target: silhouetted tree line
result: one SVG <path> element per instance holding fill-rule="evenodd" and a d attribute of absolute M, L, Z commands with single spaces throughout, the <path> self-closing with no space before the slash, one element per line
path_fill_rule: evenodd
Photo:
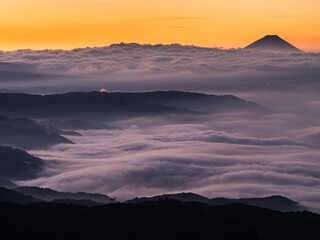
<path fill-rule="evenodd" d="M 133 204 L 117 203 L 94 207 L 84 207 L 66 204 L 50 203 L 35 203 L 24 205 L 5 203 L 0 203 L 0 229 L 3 236 L 9 236 L 5 239 L 137 239 L 146 239 L 150 240 L 167 239 L 233 239 L 268 239 L 272 240 L 299 239 L 320 239 L 320 216 L 309 212 L 292 212 L 286 213 L 240 204 L 234 204 L 222 206 L 210 206 L 199 203 L 184 203 L 173 200 L 161 200 L 157 202 L 148 202 Z"/>

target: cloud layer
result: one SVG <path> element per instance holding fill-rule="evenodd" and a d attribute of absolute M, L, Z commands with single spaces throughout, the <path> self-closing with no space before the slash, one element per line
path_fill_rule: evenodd
<path fill-rule="evenodd" d="M 76 144 L 71 146 L 61 145 L 54 147 L 49 151 L 36 151 L 35 154 L 46 159 L 51 167 L 46 170 L 41 177 L 35 180 L 20 183 L 28 185 L 36 185 L 66 191 L 79 191 L 102 192 L 122 200 L 140 196 L 148 196 L 163 193 L 190 191 L 210 197 L 251 197 L 264 196 L 276 194 L 283 195 L 304 203 L 312 203 L 314 208 L 319 201 L 320 173 L 318 166 L 320 149 L 311 148 L 291 138 L 271 138 L 245 137 L 246 128 L 241 132 L 231 134 L 226 132 L 210 130 L 210 124 L 164 124 L 140 127 L 138 123 L 144 120 L 138 119 L 135 123 L 132 119 L 125 130 L 92 130 L 80 132 L 86 137 L 72 137 Z M 240 121 L 237 116 L 233 121 Z"/>
<path fill-rule="evenodd" d="M 320 53 L 280 53 L 247 51 L 240 49 L 225 50 L 213 48 L 202 48 L 193 46 L 169 45 L 142 45 L 134 44 L 116 44 L 105 47 L 75 49 L 70 51 L 60 50 L 45 50 L 41 51 L 21 50 L 10 52 L 0 52 L 0 66 L 1 88 L 19 91 L 43 93 L 101 89 L 103 88 L 109 91 L 140 91 L 163 90 L 180 90 L 234 94 L 249 100 L 255 101 L 269 107 L 294 111 L 299 109 L 309 113 L 314 111 L 312 105 L 317 104 L 319 94 L 320 84 L 318 80 L 320 76 Z M 290 104 L 293 100 L 298 106 Z M 308 104 L 308 108 L 302 107 Z"/>
<path fill-rule="evenodd" d="M 239 49 L 222 50 L 176 45 L 156 45 L 118 44 L 105 47 L 76 49 L 69 51 L 59 50 L 0 52 L 0 76 L 1 88 L 40 93 L 103 89 L 109 91 L 181 90 L 214 93 L 232 94 L 258 103 L 270 109 L 272 114 L 260 116 L 247 114 L 217 114 L 197 119 L 186 119 L 178 123 L 171 119 L 135 119 L 112 123 L 120 128 L 116 130 L 83 131 L 84 137 L 71 137 L 76 144 L 71 146 L 59 145 L 48 151 L 39 151 L 33 152 L 48 161 L 49 167 L 42 173 L 42 177 L 22 184 L 32 184 L 67 191 L 86 191 L 101 192 L 123 199 L 140 196 L 183 191 L 192 191 L 211 197 L 223 196 L 228 197 L 251 197 L 281 194 L 319 208 L 320 197 L 319 147 L 320 65 L 320 53 L 279 53 L 247 51 Z"/>

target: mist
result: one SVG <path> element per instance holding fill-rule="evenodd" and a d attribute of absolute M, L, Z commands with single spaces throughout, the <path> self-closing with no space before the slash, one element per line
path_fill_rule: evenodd
<path fill-rule="evenodd" d="M 217 116 L 211 115 L 194 119 L 193 123 L 173 123 L 164 118 L 142 118 L 113 122 L 117 129 L 109 130 L 94 130 L 78 131 L 84 136 L 69 138 L 77 144 L 73 145 L 62 144 L 45 151 L 31 151 L 35 155 L 44 159 L 49 163 L 49 167 L 35 180 L 17 182 L 23 185 L 33 185 L 52 188 L 63 191 L 84 191 L 105 193 L 122 201 L 139 196 L 150 196 L 164 193 L 193 192 L 210 197 L 229 197 L 233 198 L 254 197 L 262 197 L 272 195 L 283 195 L 307 205 L 315 211 L 319 210 L 319 197 L 320 173 L 318 167 L 320 150 L 316 145 L 316 141 L 307 141 L 301 136 L 310 135 L 310 128 L 299 127 L 299 121 L 288 120 L 287 116 L 271 115 L 265 116 L 263 120 L 258 116 L 243 114 L 221 114 Z M 292 131 L 292 125 L 298 126 Z M 220 119 L 226 119 L 225 123 Z"/>
<path fill-rule="evenodd" d="M 44 94 L 74 91 L 89 91 L 102 89 L 106 92 L 122 91 L 137 92 L 171 90 L 234 95 L 243 99 L 252 101 L 268 109 L 268 113 L 236 112 L 209 114 L 189 117 L 181 116 L 152 116 L 105 122 L 115 128 L 109 129 L 78 131 L 82 136 L 67 136 L 75 145 L 60 144 L 45 150 L 33 150 L 29 152 L 46 161 L 47 167 L 41 172 L 39 177 L 32 180 L 16 182 L 22 185 L 33 185 L 67 191 L 84 191 L 105 193 L 120 200 L 163 193 L 186 192 L 194 192 L 210 197 L 254 197 L 278 194 L 283 195 L 310 206 L 314 209 L 320 209 L 320 188 L 319 153 L 320 128 L 319 123 L 320 53 L 283 53 L 261 52 L 238 49 L 229 49 L 203 48 L 192 46 L 164 45 L 115 44 L 107 47 L 75 49 L 70 51 L 60 50 L 45 50 L 41 51 L 25 50 L 10 52 L 0 52 L 0 71 L 2 92 L 19 92 Z"/>

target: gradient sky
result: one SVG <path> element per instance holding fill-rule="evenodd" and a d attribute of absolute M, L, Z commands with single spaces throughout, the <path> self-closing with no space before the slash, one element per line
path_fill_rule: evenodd
<path fill-rule="evenodd" d="M 0 50 L 12 50 L 24 48 L 38 49 L 53 48 L 61 48 L 68 49 L 77 47 L 96 46 L 102 46 L 120 42 L 157 43 L 178 43 L 214 47 L 243 47 L 267 34 L 277 34 L 299 48 L 309 51 L 320 51 L 320 0 L 314 0 L 164 0 L 158 1 L 150 0 L 23 0 L 0 0 Z"/>

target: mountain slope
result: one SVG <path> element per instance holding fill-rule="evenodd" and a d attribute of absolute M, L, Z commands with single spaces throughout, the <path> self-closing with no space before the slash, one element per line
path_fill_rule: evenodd
<path fill-rule="evenodd" d="M 0 202 L 14 203 L 19 204 L 24 204 L 36 202 L 38 202 L 40 201 L 36 199 L 31 196 L 27 196 L 18 192 L 6 188 L 0 187 Z"/>
<path fill-rule="evenodd" d="M 270 197 L 256 198 L 251 198 L 235 199 L 219 198 L 215 198 L 211 199 L 208 203 L 210 205 L 218 205 L 216 206 L 223 205 L 236 203 L 240 203 L 248 205 L 266 208 L 278 211 L 299 211 L 306 210 L 298 203 L 287 198 L 280 196 L 268 196 Z"/>
<path fill-rule="evenodd" d="M 245 49 L 269 51 L 291 52 L 302 52 L 301 50 L 295 47 L 278 36 L 276 35 L 268 35 L 258 40 L 251 44 L 246 47 L 245 48 Z"/>
<path fill-rule="evenodd" d="M 115 199 L 109 197 L 109 196 L 101 194 L 96 194 L 80 192 L 75 193 L 67 192 L 59 192 L 48 188 L 28 187 L 18 187 L 12 189 L 23 194 L 32 196 L 35 198 L 40 199 L 46 201 L 55 201 L 60 200 L 60 201 L 64 200 L 64 202 L 67 202 L 71 200 L 90 200 L 97 203 L 104 204 L 115 202 Z"/>
<path fill-rule="evenodd" d="M 10 147 L 0 146 L 0 178 L 10 180 L 25 180 L 35 178 L 45 165 L 44 161 L 41 159 L 33 156 L 22 150 Z"/>
<path fill-rule="evenodd" d="M 254 206 L 265 208 L 278 211 L 299 211 L 306 210 L 298 203 L 287 198 L 280 196 L 273 196 L 261 198 L 248 198 L 238 199 L 218 198 L 214 198 L 210 199 L 197 194 L 191 193 L 178 193 L 176 194 L 166 194 L 157 196 L 149 197 L 136 198 L 126 201 L 129 203 L 137 203 L 149 201 L 157 201 L 165 199 L 170 199 L 179 201 L 184 202 L 198 202 L 213 206 L 220 206 L 230 204 L 239 203 Z"/>
<path fill-rule="evenodd" d="M 249 101 L 243 100 L 232 95 L 219 95 L 196 93 L 191 92 L 171 91 L 158 91 L 156 92 L 132 93 L 109 93 L 112 95 L 122 99 L 128 102 L 136 103 L 159 104 L 171 107 L 189 109 L 198 112 L 215 113 L 233 111 L 262 111 L 267 110 L 257 104 Z"/>
<path fill-rule="evenodd" d="M 10 188 L 18 187 L 18 185 L 14 183 L 9 180 L 4 179 L 0 178 L 0 187 L 11 189 Z"/>
<path fill-rule="evenodd" d="M 150 116 L 169 114 L 199 114 L 199 112 L 210 112 L 239 111 L 243 110 L 252 111 L 262 110 L 263 108 L 256 104 L 242 100 L 233 96 L 219 96 L 195 93 L 177 92 L 170 92 L 129 93 L 82 92 L 78 92 L 61 94 L 47 95 L 13 94 L 0 94 L 0 112 L 12 117 L 21 116 L 32 118 L 68 120 L 81 120 L 100 121 L 131 118 L 131 117 Z"/>
<path fill-rule="evenodd" d="M 24 149 L 39 149 L 48 148 L 54 145 L 62 143 L 66 143 L 71 144 L 72 142 L 66 138 L 58 134 L 59 130 L 53 129 L 49 129 L 39 125 L 37 123 L 25 118 L 19 118 L 13 119 L 0 116 L 0 145 L 7 145 Z"/>

